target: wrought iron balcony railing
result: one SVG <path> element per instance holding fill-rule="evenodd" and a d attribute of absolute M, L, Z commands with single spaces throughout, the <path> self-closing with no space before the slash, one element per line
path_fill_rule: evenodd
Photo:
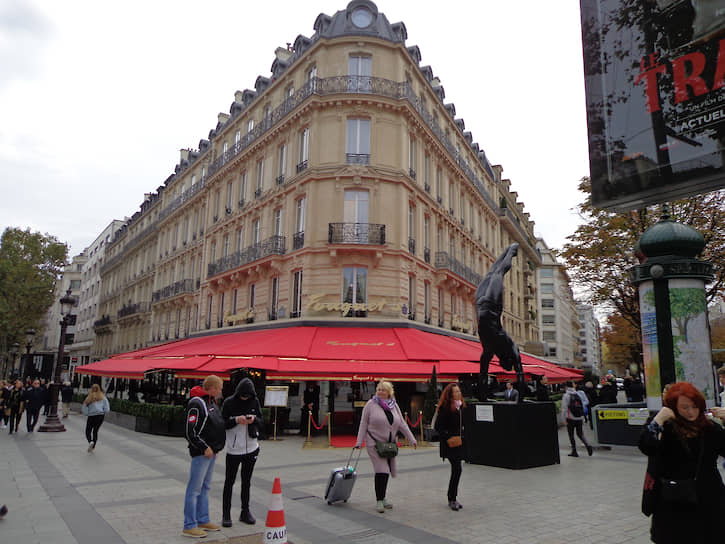
<path fill-rule="evenodd" d="M 180 280 L 174 283 L 156 291 L 152 295 L 152 303 L 158 302 L 177 295 L 187 293 L 194 293 L 194 279 L 183 279 L 185 280 Z M 198 280 L 197 282 L 197 290 L 198 288 Z"/>
<path fill-rule="evenodd" d="M 346 164 L 370 165 L 370 154 L 360 154 L 346 153 Z"/>
<path fill-rule="evenodd" d="M 446 269 L 477 286 L 480 284 L 483 279 L 481 275 L 476 273 L 471 269 L 450 256 L 447 252 L 437 252 L 435 256 L 435 267 L 439 269 Z"/>
<path fill-rule="evenodd" d="M 103 315 L 99 320 L 94 321 L 94 328 L 98 328 L 111 325 L 112 321 L 111 317 L 107 315 Z"/>
<path fill-rule="evenodd" d="M 431 258 L 431 254 L 430 249 L 426 247 L 425 249 L 424 247 L 424 259 L 426 263 L 430 263 Z"/>
<path fill-rule="evenodd" d="M 360 244 L 385 245 L 385 224 L 356 223 L 329 223 L 328 232 L 328 243 L 333 244 Z"/>
<path fill-rule="evenodd" d="M 138 302 L 140 303 L 131 304 L 123 306 L 117 313 L 118 320 L 135 314 L 141 313 L 145 313 L 150 311 L 150 306 L 148 302 Z"/>
<path fill-rule="evenodd" d="M 305 235 L 304 231 L 300 231 L 302 232 L 298 232 L 294 233 L 293 238 L 293 250 L 301 249 L 304 245 L 304 235 Z"/>
<path fill-rule="evenodd" d="M 303 171 L 308 168 L 308 160 L 305 160 L 297 164 L 296 168 L 296 172 L 299 173 Z"/>
<path fill-rule="evenodd" d="M 415 254 L 416 246 L 416 242 L 415 238 L 409 237 L 408 242 L 408 249 L 410 253 Z"/>
<path fill-rule="evenodd" d="M 272 255 L 283 255 L 286 251 L 286 238 L 283 236 L 271 236 L 265 240 L 222 258 L 208 265 L 208 278 L 254 261 Z"/>

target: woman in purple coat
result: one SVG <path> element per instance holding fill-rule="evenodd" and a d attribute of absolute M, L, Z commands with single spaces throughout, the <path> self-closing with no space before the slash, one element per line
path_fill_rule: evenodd
<path fill-rule="evenodd" d="M 386 499 L 386 493 L 389 476 L 396 477 L 396 458 L 383 458 L 379 456 L 375 448 L 375 443 L 395 441 L 398 432 L 402 432 L 414 448 L 418 448 L 416 440 L 406 423 L 394 398 L 394 390 L 392 384 L 386 381 L 381 381 L 377 386 L 375 395 L 366 404 L 363 410 L 355 448 L 360 448 L 364 440 L 375 474 L 376 510 L 380 513 L 393 507 L 392 503 Z"/>

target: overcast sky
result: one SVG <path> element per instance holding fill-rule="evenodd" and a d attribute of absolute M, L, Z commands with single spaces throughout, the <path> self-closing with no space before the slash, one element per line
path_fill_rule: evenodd
<path fill-rule="evenodd" d="M 155 191 L 174 170 L 181 148 L 195 148 L 216 124 L 218 112 L 228 112 L 235 91 L 253 87 L 257 75 L 269 76 L 275 48 L 293 41 L 298 34 L 311 36 L 318 13 L 331 15 L 347 6 L 346 0 L 275 1 L 255 2 L 232 0 L 127 0 L 121 3 L 92 0 L 1 0 L 0 5 L 0 227 L 20 227 L 50 233 L 71 245 L 71 256 L 85 249 L 112 219 L 123 219 L 137 211 L 145 193 Z M 377 5 L 391 23 L 404 21 L 408 32 L 407 46 L 419 45 L 422 55 L 421 66 L 430 65 L 445 87 L 446 97 L 493 164 L 500 164 L 536 224 L 536 234 L 553 247 L 560 247 L 580 222 L 572 209 L 580 200 L 578 180 L 589 173 L 580 29 L 579 0 L 560 0 L 554 4 L 533 0 L 515 2 L 455 0 L 380 0 Z"/>

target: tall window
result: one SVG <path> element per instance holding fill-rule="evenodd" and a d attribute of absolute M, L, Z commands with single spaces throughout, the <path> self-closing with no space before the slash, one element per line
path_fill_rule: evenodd
<path fill-rule="evenodd" d="M 254 128 L 254 121 L 253 119 L 249 119 L 247 126 L 247 133 L 251 133 Z"/>
<path fill-rule="evenodd" d="M 270 302 L 271 316 L 272 319 L 276 319 L 278 314 L 279 285 L 279 277 L 273 277 L 271 283 L 271 298 Z"/>
<path fill-rule="evenodd" d="M 225 294 L 223 291 L 220 296 L 220 299 L 217 314 L 217 326 L 220 327 L 223 325 L 224 308 L 225 302 Z"/>
<path fill-rule="evenodd" d="M 228 151 L 228 142 L 224 142 L 223 145 L 223 154 L 225 158 L 226 158 Z"/>
<path fill-rule="evenodd" d="M 357 164 L 369 164 L 370 148 L 370 119 L 348 119 L 347 124 L 346 159 L 348 163 Z"/>
<path fill-rule="evenodd" d="M 408 296 L 408 305 L 409 319 L 415 319 L 416 298 L 415 293 L 416 292 L 415 277 L 409 275 Z"/>
<path fill-rule="evenodd" d="M 306 200 L 306 197 L 302 197 L 296 200 L 295 219 L 295 233 L 304 233 L 305 229 Z"/>
<path fill-rule="evenodd" d="M 240 252 L 243 248 L 243 227 L 239 227 L 237 234 L 236 247 L 236 251 Z"/>
<path fill-rule="evenodd" d="M 255 245 L 259 244 L 260 240 L 260 220 L 256 219 L 253 224 L 253 245 Z"/>
<path fill-rule="evenodd" d="M 214 218 L 215 222 L 217 220 L 219 216 L 220 200 L 220 191 L 218 188 L 215 192 L 214 201 Z"/>
<path fill-rule="evenodd" d="M 279 148 L 278 153 L 278 163 L 277 182 L 280 183 L 280 179 L 284 181 L 286 170 L 286 156 L 287 148 L 286 144 L 282 144 Z"/>
<path fill-rule="evenodd" d="M 232 181 L 227 182 L 226 197 L 226 203 L 227 213 L 230 213 L 232 208 L 233 189 L 233 185 Z"/>
<path fill-rule="evenodd" d="M 240 143 L 241 137 L 241 131 L 237 130 L 235 133 L 235 139 L 234 137 L 235 146 Z"/>
<path fill-rule="evenodd" d="M 346 190 L 344 197 L 344 223 L 343 238 L 349 243 L 368 243 L 369 239 L 369 195 L 367 191 Z"/>
<path fill-rule="evenodd" d="M 444 306 L 444 301 L 443 290 L 439 288 L 438 291 L 438 326 L 443 326 L 445 313 Z"/>
<path fill-rule="evenodd" d="M 410 134 L 409 141 L 409 167 L 411 176 L 415 178 L 416 164 L 416 142 L 414 137 Z"/>
<path fill-rule="evenodd" d="M 214 240 L 211 244 L 210 251 L 210 262 L 212 263 L 216 261 L 216 243 Z"/>
<path fill-rule="evenodd" d="M 274 210 L 273 215 L 273 232 L 274 236 L 282 236 L 282 210 L 283 209 L 279 208 Z"/>
<path fill-rule="evenodd" d="M 308 161 L 309 155 L 309 127 L 306 127 L 299 132 L 299 159 L 298 161 L 301 165 Z"/>
<path fill-rule="evenodd" d="M 349 78 L 348 86 L 350 91 L 366 92 L 370 90 L 371 86 L 372 64 L 372 57 L 359 55 L 349 55 L 348 76 L 355 76 Z"/>
<path fill-rule="evenodd" d="M 424 248 L 429 250 L 430 246 L 430 220 L 429 216 L 426 215 L 424 218 Z"/>
<path fill-rule="evenodd" d="M 226 234 L 223 239 L 223 257 L 227 257 L 229 254 L 229 250 L 230 238 L 228 234 Z"/>
<path fill-rule="evenodd" d="M 426 190 L 430 192 L 430 158 L 428 154 L 425 154 L 424 159 L 424 182 Z"/>
<path fill-rule="evenodd" d="M 430 301 L 430 283 L 425 281 L 424 286 L 424 311 L 425 315 L 424 318 L 426 323 L 430 323 L 431 314 Z"/>
<path fill-rule="evenodd" d="M 414 245 L 415 237 L 415 207 L 411 204 L 409 204 L 408 221 L 409 247 L 411 239 Z M 414 249 L 411 251 L 414 252 Z"/>
<path fill-rule="evenodd" d="M 206 329 L 210 328 L 211 325 L 212 313 L 213 295 L 209 295 L 207 299 L 207 312 Z"/>
<path fill-rule="evenodd" d="M 236 315 L 237 311 L 238 297 L 238 289 L 235 288 L 233 291 L 232 309 L 231 311 L 233 315 Z"/>
<path fill-rule="evenodd" d="M 261 195 L 261 192 L 263 188 L 264 168 L 264 159 L 260 159 L 257 163 L 257 169 L 256 192 L 257 196 Z"/>
<path fill-rule="evenodd" d="M 249 298 L 249 308 L 254 308 L 255 306 L 256 289 L 256 285 L 257 284 L 253 283 L 250 285 Z"/>
<path fill-rule="evenodd" d="M 291 305 L 292 305 L 290 317 L 293 318 L 301 316 L 302 290 L 302 285 L 303 271 L 299 270 L 293 273 L 292 292 L 292 298 Z"/>
<path fill-rule="evenodd" d="M 460 199 L 460 216 L 461 220 L 465 222 L 465 195 L 461 192 Z"/>
<path fill-rule="evenodd" d="M 311 87 L 311 90 L 314 90 L 315 80 L 317 76 L 317 70 L 316 66 L 317 65 L 313 66 L 307 71 L 306 76 L 306 81 L 310 83 Z"/>
<path fill-rule="evenodd" d="M 246 170 L 241 173 L 239 183 L 239 205 L 242 206 L 244 202 L 246 197 L 247 183 L 247 172 Z"/>
<path fill-rule="evenodd" d="M 343 271 L 342 302 L 353 305 L 358 304 L 366 305 L 367 296 L 367 269 L 359 267 L 345 267 Z M 343 317 L 366 317 L 367 313 L 364 309 L 355 309 L 351 308 L 343 314 Z"/>
<path fill-rule="evenodd" d="M 449 207 L 451 211 L 453 211 L 455 207 L 455 188 L 454 184 L 452 180 L 450 180 L 449 187 Z"/>
<path fill-rule="evenodd" d="M 440 168 L 437 169 L 436 178 L 436 194 L 438 198 L 439 203 L 443 202 L 442 201 L 442 173 Z"/>

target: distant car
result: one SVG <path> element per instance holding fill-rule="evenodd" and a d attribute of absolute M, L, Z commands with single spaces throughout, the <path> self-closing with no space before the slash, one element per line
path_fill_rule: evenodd
<path fill-rule="evenodd" d="M 615 380 L 617 385 L 617 389 L 619 390 L 623 390 L 624 388 L 624 379 L 619 377 L 618 376 Z"/>

